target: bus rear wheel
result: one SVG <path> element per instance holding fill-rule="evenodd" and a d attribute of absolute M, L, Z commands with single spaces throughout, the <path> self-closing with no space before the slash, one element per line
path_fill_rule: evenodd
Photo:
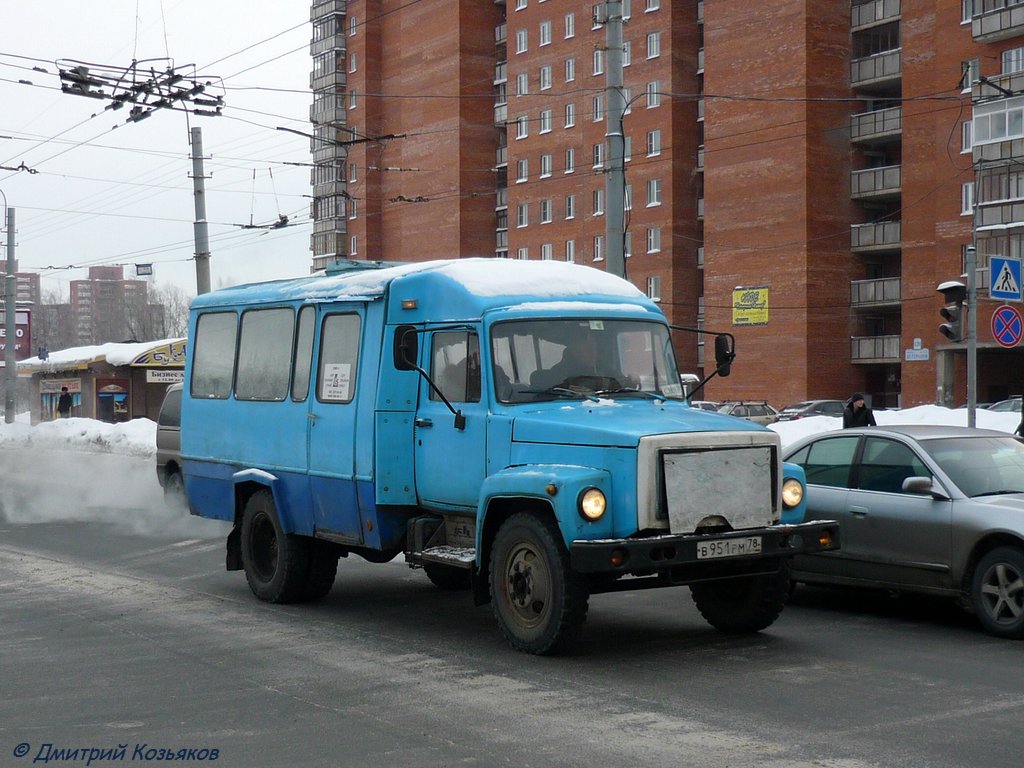
<path fill-rule="evenodd" d="M 310 541 L 306 538 L 283 532 L 276 510 L 272 494 L 265 489 L 253 494 L 246 503 L 243 513 L 241 532 L 241 550 L 243 566 L 250 589 L 259 599 L 273 603 L 286 603 L 304 599 L 306 592 L 310 561 Z"/>

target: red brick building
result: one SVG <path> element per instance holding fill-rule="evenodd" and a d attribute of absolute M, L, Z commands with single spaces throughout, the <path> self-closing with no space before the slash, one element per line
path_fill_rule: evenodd
<path fill-rule="evenodd" d="M 962 275 L 965 247 L 978 238 L 978 400 L 995 400 L 1024 387 L 1024 355 L 1003 348 L 992 338 L 987 266 L 990 256 L 1019 257 L 1024 214 L 1024 178 L 1014 170 L 1024 147 L 1016 95 L 1024 86 L 1024 6 L 1006 0 L 773 1 L 755 6 L 719 1 L 630 0 L 623 3 L 626 164 L 626 266 L 628 279 L 660 301 L 671 322 L 735 333 L 739 358 L 730 378 L 713 380 L 705 396 L 716 398 L 765 398 L 777 405 L 808 398 L 840 398 L 862 389 L 880 406 L 965 401 L 966 346 L 939 335 L 940 283 Z M 463 255 L 572 260 L 602 268 L 605 257 L 606 30 L 593 3 L 579 0 L 422 0 L 321 0 L 313 4 L 314 269 L 335 258 L 419 260 Z M 704 346 L 682 335 L 676 346 L 682 370 L 700 371 Z M 972 114 L 981 111 L 985 135 L 972 131 Z"/>

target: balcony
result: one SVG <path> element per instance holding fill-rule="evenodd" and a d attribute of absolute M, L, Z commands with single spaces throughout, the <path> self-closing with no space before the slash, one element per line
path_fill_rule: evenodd
<path fill-rule="evenodd" d="M 704 4 L 703 0 L 698 0 L 697 5 L 697 19 L 698 23 L 703 23 L 704 19 Z"/>
<path fill-rule="evenodd" d="M 508 61 L 500 61 L 495 66 L 495 75 L 493 83 L 495 85 L 507 82 L 507 71 Z"/>
<path fill-rule="evenodd" d="M 495 167 L 503 167 L 507 166 L 508 160 L 508 147 L 507 146 L 499 146 L 496 151 L 496 160 Z"/>
<path fill-rule="evenodd" d="M 856 114 L 851 116 L 851 141 L 855 143 L 874 144 L 900 138 L 902 130 L 902 107 L 897 106 L 879 110 Z"/>
<path fill-rule="evenodd" d="M 697 201 L 697 219 L 704 219 L 704 198 L 700 197 Z"/>
<path fill-rule="evenodd" d="M 888 305 L 898 305 L 901 300 L 901 278 L 897 277 L 876 279 L 851 281 L 851 306 L 856 309 L 861 308 L 875 308 Z"/>
<path fill-rule="evenodd" d="M 1002 0 L 994 4 L 1000 6 L 972 16 L 972 36 L 975 43 L 987 43 L 999 41 L 1024 34 L 1024 6 L 1012 0 Z"/>
<path fill-rule="evenodd" d="M 1021 226 L 1024 222 L 1024 200 L 1009 200 L 990 203 L 979 203 L 976 212 L 977 218 L 976 225 L 979 230 L 995 229 L 1002 229 L 1010 225 Z"/>
<path fill-rule="evenodd" d="M 313 58 L 329 51 L 336 50 L 344 57 L 346 49 L 344 37 L 340 34 L 336 35 L 332 35 L 316 40 L 311 41 L 310 48 L 310 53 Z"/>
<path fill-rule="evenodd" d="M 868 2 L 851 6 L 851 30 L 855 32 L 874 26 L 899 20 L 901 16 L 901 0 L 872 0 Z"/>
<path fill-rule="evenodd" d="M 345 87 L 347 82 L 346 72 L 339 70 L 318 75 L 310 74 L 310 89 L 315 92 L 328 91 Z"/>
<path fill-rule="evenodd" d="M 338 234 L 345 234 L 347 231 L 347 223 L 345 219 L 341 217 L 329 217 L 331 218 L 315 221 L 313 223 L 313 234 L 320 234 L 331 233 Z"/>
<path fill-rule="evenodd" d="M 503 23 L 495 27 L 495 45 L 504 45 L 507 41 L 507 23 Z"/>
<path fill-rule="evenodd" d="M 851 362 L 860 364 L 881 363 L 900 363 L 900 335 L 886 335 L 885 336 L 851 337 Z"/>
<path fill-rule="evenodd" d="M 855 171 L 851 175 L 851 198 L 856 199 L 864 199 L 894 197 L 899 196 L 901 189 L 901 165 L 894 165 Z"/>
<path fill-rule="evenodd" d="M 700 245 L 697 249 L 697 269 L 704 269 L 704 261 L 705 247 Z"/>
<path fill-rule="evenodd" d="M 311 22 L 333 14 L 344 14 L 347 7 L 347 0 L 319 0 L 312 5 L 310 15 Z"/>
<path fill-rule="evenodd" d="M 505 127 L 508 119 L 507 113 L 508 109 L 507 103 L 496 104 L 494 108 L 494 124 L 499 127 Z"/>
<path fill-rule="evenodd" d="M 704 48 L 699 48 L 697 54 L 697 74 L 703 73 L 704 69 Z"/>
<path fill-rule="evenodd" d="M 855 224 L 851 226 L 851 251 L 859 253 L 863 253 L 899 250 L 901 238 L 901 221 L 885 221 L 862 224 Z"/>
<path fill-rule="evenodd" d="M 705 114 L 705 100 L 702 98 L 697 98 L 697 115 L 698 121 L 704 120 Z"/>
<path fill-rule="evenodd" d="M 313 192 L 315 197 L 319 198 L 335 196 L 344 196 L 346 193 L 347 182 L 337 181 L 322 182 L 313 184 Z"/>
<path fill-rule="evenodd" d="M 343 106 L 326 107 L 314 103 L 310 108 L 310 120 L 313 124 L 320 125 L 340 125 L 345 123 L 347 118 L 347 112 Z"/>
<path fill-rule="evenodd" d="M 703 144 L 697 149 L 697 170 L 702 171 L 704 168 L 704 157 L 705 153 Z"/>
<path fill-rule="evenodd" d="M 507 187 L 497 189 L 496 194 L 496 210 L 500 210 L 507 209 L 509 195 Z"/>
<path fill-rule="evenodd" d="M 852 60 L 851 65 L 851 86 L 855 88 L 861 88 L 895 82 L 901 78 L 901 49 L 896 49 Z"/>

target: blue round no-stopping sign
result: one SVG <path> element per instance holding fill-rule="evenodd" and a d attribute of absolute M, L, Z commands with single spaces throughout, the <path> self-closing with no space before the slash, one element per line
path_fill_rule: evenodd
<path fill-rule="evenodd" d="M 1009 305 L 1001 305 L 992 313 L 991 328 L 994 339 L 1003 347 L 1010 348 L 1017 346 L 1024 335 L 1024 321 L 1019 310 Z"/>

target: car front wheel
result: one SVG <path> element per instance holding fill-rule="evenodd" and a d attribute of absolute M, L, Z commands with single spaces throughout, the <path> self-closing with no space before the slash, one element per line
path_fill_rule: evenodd
<path fill-rule="evenodd" d="M 1024 552 L 1016 547 L 998 547 L 987 554 L 980 560 L 974 572 L 971 588 L 971 604 L 980 622 L 987 631 L 995 636 L 1014 639 L 1024 638 Z"/>

